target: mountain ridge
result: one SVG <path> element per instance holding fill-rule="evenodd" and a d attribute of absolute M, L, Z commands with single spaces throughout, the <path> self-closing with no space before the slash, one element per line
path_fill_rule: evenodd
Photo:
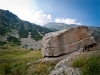
<path fill-rule="evenodd" d="M 20 45 L 24 43 L 23 42 L 21 39 L 23 39 L 27 38 L 27 40 L 31 39 L 30 40 L 34 40 L 34 43 L 32 43 L 31 45 L 32 47 L 32 44 L 34 45 L 35 42 L 36 44 L 38 44 L 36 42 L 42 39 L 43 35 L 44 35 L 49 32 L 51 32 L 53 31 L 45 27 L 42 27 L 33 23 L 31 23 L 27 21 L 22 20 L 19 18 L 17 18 L 19 17 L 8 10 L 4 10 L 0 9 L 0 43 L 7 41 L 10 43 L 12 43 L 16 45 Z M 25 44 L 22 46 L 29 45 L 26 41 Z M 30 38 L 27 37 L 31 36 L 30 37 Z M 32 41 L 28 41 L 30 42 Z"/>
<path fill-rule="evenodd" d="M 22 47 L 27 47 L 29 49 L 40 49 L 41 47 L 41 40 L 43 36 L 47 33 L 51 32 L 65 29 L 69 29 L 73 27 L 77 27 L 80 25 L 70 24 L 70 25 L 62 23 L 57 23 L 53 22 L 46 24 L 42 26 L 37 25 L 33 23 L 31 23 L 27 21 L 21 20 L 19 17 L 8 10 L 4 10 L 0 9 L 0 46 L 8 42 L 9 43 L 13 45 L 18 45 Z M 93 34 L 97 39 L 100 38 L 100 27 L 96 27 L 88 26 L 93 32 L 94 30 L 94 34 Z"/>
<path fill-rule="evenodd" d="M 42 26 L 44 27 L 48 27 L 46 28 L 52 29 L 53 27 L 53 30 L 57 31 L 65 29 L 69 29 L 75 27 L 73 28 L 80 26 L 85 26 L 87 25 L 82 25 L 70 24 L 71 25 L 63 23 L 49 22 L 51 23 L 48 23 Z M 86 26 L 89 27 L 90 30 L 94 32 L 93 36 L 97 39 L 100 38 L 100 27 L 90 26 Z"/>

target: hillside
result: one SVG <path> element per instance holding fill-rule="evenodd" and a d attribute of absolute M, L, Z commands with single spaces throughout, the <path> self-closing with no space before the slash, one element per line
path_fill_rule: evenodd
<path fill-rule="evenodd" d="M 48 23 L 42 26 L 44 27 L 48 27 L 46 28 L 52 29 L 56 31 L 66 29 L 75 28 L 73 27 L 78 27 L 79 25 L 73 24 L 68 25 L 68 24 L 63 23 L 59 23 L 51 22 L 52 23 Z M 100 27 L 88 26 L 90 30 L 94 32 L 93 36 L 96 38 L 96 39 L 98 42 L 97 38 L 98 40 L 100 37 Z M 83 25 L 81 25 L 81 26 L 85 26 Z"/>
<path fill-rule="evenodd" d="M 24 21 L 20 19 L 14 14 L 11 12 L 7 10 L 4 10 L 0 9 L 0 43 L 1 41 L 0 45 L 4 44 L 2 43 L 6 41 L 7 41 L 14 44 L 18 45 L 23 44 L 23 41 L 27 40 L 31 40 L 29 42 L 32 40 L 35 42 L 41 40 L 43 35 L 46 33 L 51 32 L 53 31 L 47 28 L 43 27 L 42 27 L 33 23 L 27 22 L 29 21 Z M 24 44 L 24 45 L 28 45 L 26 41 Z M 32 42 L 31 46 L 33 44 Z M 23 40 L 24 38 L 25 40 Z"/>

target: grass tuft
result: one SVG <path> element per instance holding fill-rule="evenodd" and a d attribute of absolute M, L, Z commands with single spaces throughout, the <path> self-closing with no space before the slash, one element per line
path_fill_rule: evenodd
<path fill-rule="evenodd" d="M 11 65 L 10 67 L 9 63 L 5 63 L 4 68 L 4 74 L 10 74 L 11 72 Z"/>
<path fill-rule="evenodd" d="M 74 59 L 72 65 L 70 66 L 75 67 L 81 68 L 82 74 L 83 75 L 100 75 L 100 52 L 98 53 L 96 53 L 92 55 L 88 56 L 81 57 Z"/>
<path fill-rule="evenodd" d="M 40 63 L 33 65 L 30 67 L 29 67 L 27 71 L 28 71 L 28 75 L 49 75 L 50 73 L 54 68 L 56 64 L 57 63 L 45 62 L 40 62 Z"/>

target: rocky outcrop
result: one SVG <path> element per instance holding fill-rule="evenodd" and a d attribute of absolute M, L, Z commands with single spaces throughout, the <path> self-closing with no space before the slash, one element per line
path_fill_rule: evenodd
<path fill-rule="evenodd" d="M 78 57 L 81 53 L 79 49 L 78 51 L 77 51 L 70 53 L 71 54 L 67 56 L 66 59 L 61 60 L 60 62 L 56 64 L 55 69 L 52 71 L 51 71 L 49 75 L 81 75 L 81 71 L 80 68 L 71 67 L 72 61 L 73 59 Z"/>
<path fill-rule="evenodd" d="M 50 57 L 59 56 L 72 52 L 76 50 L 78 50 L 94 43 L 96 43 L 93 36 L 92 37 L 92 32 L 90 31 L 88 27 L 84 26 L 80 26 L 76 28 L 72 28 L 68 30 L 64 30 L 56 32 L 46 34 L 43 38 L 42 41 L 42 56 L 45 57 Z"/>
<path fill-rule="evenodd" d="M 52 71 L 51 71 L 49 75 L 81 75 L 82 73 L 81 74 L 81 69 L 76 67 L 71 67 L 71 66 L 73 62 L 73 60 L 77 59 L 77 58 L 85 56 L 88 57 L 93 56 L 95 53 L 96 55 L 100 53 L 100 50 L 92 51 L 88 52 L 84 52 L 80 53 L 79 49 L 78 51 L 72 52 L 72 54 L 71 54 L 67 57 L 65 57 L 67 58 L 60 61 L 60 62 L 56 64 L 55 69 Z"/>
<path fill-rule="evenodd" d="M 62 67 L 58 69 L 51 72 L 49 75 L 81 75 L 81 72 L 79 68 L 68 67 L 66 68 L 67 67 Z"/>

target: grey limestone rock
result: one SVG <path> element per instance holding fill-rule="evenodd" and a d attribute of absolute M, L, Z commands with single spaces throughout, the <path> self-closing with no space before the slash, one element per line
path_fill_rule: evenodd
<path fill-rule="evenodd" d="M 92 32 L 90 31 L 88 27 L 84 26 L 80 26 L 76 28 L 72 28 L 68 30 L 64 30 L 56 32 L 46 34 L 43 38 L 42 41 L 42 57 L 47 57 L 58 56 L 72 52 L 78 50 L 94 43 L 96 43 L 94 37 L 92 36 Z"/>

